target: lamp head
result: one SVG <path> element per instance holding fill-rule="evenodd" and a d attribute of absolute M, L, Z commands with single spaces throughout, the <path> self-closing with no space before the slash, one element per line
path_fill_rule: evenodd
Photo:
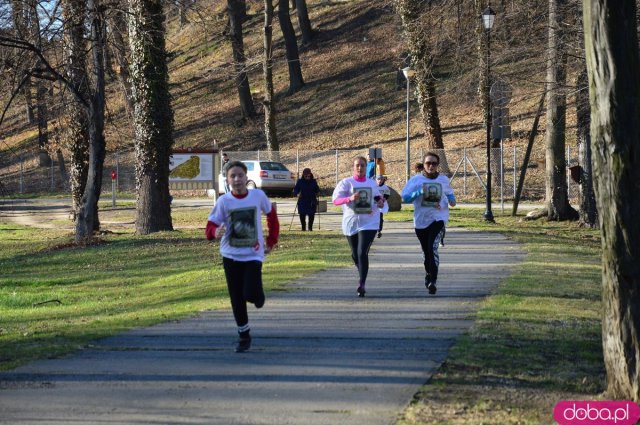
<path fill-rule="evenodd" d="M 495 16 L 495 12 L 492 10 L 490 6 L 487 6 L 482 15 L 483 25 L 486 30 L 491 30 L 494 23 Z"/>
<path fill-rule="evenodd" d="M 406 67 L 401 69 L 406 79 L 408 79 L 414 76 L 415 72 L 414 70 L 409 67 Z"/>

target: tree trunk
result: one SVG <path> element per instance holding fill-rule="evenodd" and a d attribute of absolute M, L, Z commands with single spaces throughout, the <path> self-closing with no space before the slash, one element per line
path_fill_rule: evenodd
<path fill-rule="evenodd" d="M 51 165 L 51 159 L 47 150 L 49 145 L 47 124 L 48 118 L 47 114 L 46 99 L 47 89 L 43 80 L 37 79 L 35 84 L 36 98 L 36 120 L 38 131 L 39 166 L 43 167 L 47 167 Z M 37 48 L 41 50 L 42 44 L 42 40 L 40 32 L 39 22 L 37 9 L 38 5 L 36 0 L 29 0 L 25 2 L 24 13 L 27 31 L 31 43 Z M 36 68 L 41 68 L 41 62 L 37 62 Z"/>
<path fill-rule="evenodd" d="M 26 114 L 27 118 L 29 124 L 33 124 L 36 123 L 33 105 L 32 103 L 31 86 L 31 78 L 28 78 L 23 87 L 22 92 L 25 99 Z"/>
<path fill-rule="evenodd" d="M 426 122 L 425 128 L 427 135 L 427 147 L 430 149 L 444 149 L 442 133 L 438 110 L 436 95 L 435 82 L 431 71 L 426 81 L 426 100 L 424 103 L 427 105 L 422 112 Z"/>
<path fill-rule="evenodd" d="M 104 41 L 102 31 L 103 27 L 95 0 L 88 0 L 87 5 L 91 34 L 91 42 L 93 83 L 88 104 L 89 161 L 87 175 L 87 182 L 81 200 L 76 222 L 76 228 L 75 241 L 80 244 L 90 242 L 94 231 L 99 230 L 98 207 L 102 184 L 102 177 L 105 155 L 104 120 L 105 96 L 105 85 L 103 49 Z"/>
<path fill-rule="evenodd" d="M 546 204 L 549 220 L 560 220 L 577 219 L 577 212 L 569 205 L 566 173 L 565 137 L 566 133 L 566 94 L 564 88 L 566 84 L 566 53 L 562 42 L 563 34 L 561 26 L 561 11 L 567 0 L 549 0 L 549 21 L 547 83 L 547 101 L 545 153 L 546 165 Z"/>
<path fill-rule="evenodd" d="M 415 88 L 419 107 L 425 131 L 427 150 L 438 151 L 440 155 L 441 169 L 444 173 L 450 172 L 447 159 L 444 153 L 444 146 L 441 126 L 438 112 L 435 82 L 433 75 L 433 58 L 429 51 L 428 40 L 422 29 L 420 8 L 421 2 L 414 0 L 396 0 L 395 4 L 397 12 L 401 18 L 403 27 L 403 34 L 411 59 L 411 67 L 415 72 Z"/>
<path fill-rule="evenodd" d="M 134 108 L 132 99 L 130 73 L 129 72 L 129 61 L 127 58 L 127 23 L 124 11 L 115 11 L 112 15 L 110 26 L 113 40 L 113 51 L 117 65 L 117 76 L 124 94 L 125 106 L 130 117 L 133 117 L 133 112 Z"/>
<path fill-rule="evenodd" d="M 603 290 L 603 312 L 602 331 L 604 358 L 607 376 L 607 398 L 640 402 L 640 256 L 640 221 L 636 218 L 640 207 L 640 151 L 640 81 L 638 77 L 640 66 L 635 18 L 636 14 L 635 2 L 609 2 L 602 0 L 584 0 L 584 29 L 591 104 L 591 134 L 595 190 L 602 234 Z"/>
<path fill-rule="evenodd" d="M 180 0 L 178 1 L 178 5 L 179 21 L 180 27 L 183 27 L 187 22 L 188 24 L 187 11 L 187 0 Z"/>
<path fill-rule="evenodd" d="M 270 152 L 279 150 L 279 145 L 277 135 L 275 120 L 276 111 L 274 101 L 274 91 L 272 69 L 273 64 L 272 57 L 272 34 L 273 28 L 272 24 L 273 18 L 273 9 L 272 0 L 264 0 L 265 7 L 264 36 L 264 47 L 263 70 L 265 89 L 264 105 L 265 125 L 265 139 L 267 148 Z"/>
<path fill-rule="evenodd" d="M 138 190 L 136 214 L 136 233 L 147 234 L 154 232 L 173 230 L 172 224 L 169 188 L 169 165 L 173 141 L 173 114 L 170 103 L 169 82 L 165 44 L 165 23 L 162 0 L 129 0 L 129 38 L 131 53 L 132 70 L 131 75 L 133 96 L 135 108 L 134 119 L 136 154 L 136 175 Z"/>
<path fill-rule="evenodd" d="M 576 104 L 577 126 L 577 140 L 579 156 L 579 163 L 576 169 L 580 186 L 580 223 L 585 226 L 592 227 L 598 227 L 598 220 L 592 174 L 592 157 L 590 132 L 590 116 L 588 82 L 588 76 L 585 62 L 585 67 L 578 77 L 576 84 L 577 89 L 575 102 Z"/>
<path fill-rule="evenodd" d="M 483 0 L 474 0 L 475 17 L 477 15 L 475 33 L 476 31 L 476 47 L 478 58 L 478 89 L 477 89 L 479 104 L 483 113 L 484 127 L 487 128 L 490 124 L 489 120 L 491 116 L 489 109 L 487 80 L 487 64 L 488 38 L 482 22 L 482 14 L 486 6 L 486 2 Z"/>
<path fill-rule="evenodd" d="M 235 71 L 235 81 L 238 92 L 242 119 L 252 118 L 256 116 L 256 112 L 253 103 L 248 76 L 246 69 L 246 59 L 244 49 L 242 27 L 243 17 L 246 13 L 245 6 L 240 0 L 227 0 L 227 8 L 229 17 L 230 27 L 229 36 L 230 34 Z"/>
<path fill-rule="evenodd" d="M 290 83 L 288 93 L 290 95 L 295 93 L 302 89 L 304 82 L 302 74 L 296 37 L 294 29 L 290 19 L 289 6 L 289 0 L 279 0 L 278 15 L 280 25 L 283 35 L 285 43 L 287 63 L 288 63 L 289 79 Z"/>
<path fill-rule="evenodd" d="M 30 38 L 27 30 L 28 26 L 28 18 L 27 18 L 25 5 L 22 0 L 13 0 L 11 3 L 15 37 L 18 39 L 23 39 L 27 40 Z M 27 119 L 29 124 L 33 124 L 36 122 L 32 103 L 31 86 L 31 80 L 28 76 L 21 90 L 25 100 L 26 112 Z M 25 69 L 25 65 L 21 63 L 17 63 L 17 73 L 24 73 Z M 16 53 L 16 57 L 20 57 L 20 55 Z"/>
<path fill-rule="evenodd" d="M 295 0 L 296 12 L 302 38 L 302 44 L 305 45 L 310 44 L 312 40 L 314 35 L 308 14 L 308 10 L 306 0 Z"/>
<path fill-rule="evenodd" d="M 502 189 L 503 183 L 504 182 L 503 169 L 502 165 L 504 160 L 502 156 L 503 150 L 501 149 L 502 141 L 501 139 L 497 139 L 491 138 L 491 161 L 492 179 L 493 187 L 496 191 Z"/>
<path fill-rule="evenodd" d="M 246 0 L 235 0 L 239 3 L 239 7 L 238 9 L 240 13 L 239 16 L 240 21 L 243 23 L 247 20 L 247 9 Z"/>
<path fill-rule="evenodd" d="M 109 37 L 109 33 L 113 31 L 112 30 L 105 17 L 103 13 L 101 20 L 103 25 L 102 32 L 104 36 L 105 41 L 104 46 L 103 58 L 104 62 L 105 77 L 110 81 L 115 77 L 113 66 L 113 60 L 110 52 L 109 45 L 106 41 L 114 37 Z"/>
<path fill-rule="evenodd" d="M 43 167 L 47 167 L 51 165 L 51 159 L 47 150 L 49 142 L 48 137 L 48 121 L 46 99 L 47 90 L 44 81 L 38 80 L 36 83 L 36 107 L 38 136 L 39 158 L 39 166 Z"/>
<path fill-rule="evenodd" d="M 58 162 L 58 166 L 60 177 L 60 183 L 59 188 L 64 189 L 66 185 L 67 179 L 67 173 L 65 163 L 64 156 L 61 149 L 57 149 L 56 152 L 56 157 Z"/>
<path fill-rule="evenodd" d="M 72 202 L 72 211 L 74 222 L 77 222 L 78 213 L 81 205 L 81 199 L 85 189 L 88 173 L 89 151 L 88 116 L 86 109 L 79 99 L 74 97 L 67 102 L 66 114 L 69 119 L 65 135 L 65 145 L 70 152 L 70 187 Z M 89 99 L 89 92 L 86 62 L 86 48 L 84 24 L 86 13 L 85 0 L 67 0 L 63 9 L 64 17 L 66 23 L 65 32 L 65 51 L 68 80 L 85 99 Z"/>

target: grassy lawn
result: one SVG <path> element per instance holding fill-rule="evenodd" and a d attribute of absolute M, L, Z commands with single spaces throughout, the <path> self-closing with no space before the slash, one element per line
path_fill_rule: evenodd
<path fill-rule="evenodd" d="M 194 314 L 202 310 L 228 307 L 228 297 L 217 242 L 207 242 L 201 229 L 158 233 L 147 236 L 137 236 L 125 231 L 101 236 L 100 244 L 84 249 L 68 247 L 72 235 L 66 231 L 29 228 L 11 224 L 0 224 L 0 370 L 6 370 L 34 359 L 57 356 L 81 347 L 93 339 L 111 335 L 134 327 L 145 326 Z M 300 233 L 282 232 L 280 248 L 269 255 L 263 269 L 265 290 L 273 291 L 304 274 L 347 264 L 348 250 L 342 235 L 328 232 L 314 232 L 313 237 Z M 204 226 L 201 209 L 199 214 L 189 211 L 175 213 L 175 220 L 182 223 L 192 220 L 193 225 Z"/>
<path fill-rule="evenodd" d="M 532 222 L 495 213 L 496 224 L 484 223 L 481 209 L 453 209 L 450 226 L 463 226 L 468 229 L 497 231 L 522 244 L 529 255 L 482 305 L 473 328 L 454 344 L 445 363 L 416 396 L 397 424 L 532 424 L 555 424 L 552 414 L 554 404 L 563 399 L 595 399 L 604 388 L 604 371 L 600 333 L 601 287 L 600 246 L 599 231 L 581 228 L 575 223 L 548 222 L 544 220 Z M 395 220 L 410 219 L 410 212 L 395 213 Z"/>
<path fill-rule="evenodd" d="M 462 226 L 473 231 L 497 231 L 520 243 L 529 255 L 481 306 L 474 327 L 454 344 L 445 363 L 415 397 L 400 418 L 398 424 L 554 424 L 551 416 L 554 404 L 563 399 L 595 399 L 603 389 L 604 377 L 600 331 L 600 242 L 598 230 L 580 228 L 576 223 L 529 222 L 494 212 L 497 224 L 484 223 L 481 209 L 453 209 L 450 226 Z M 6 370 L 34 359 L 61 355 L 87 344 L 91 340 L 132 328 L 184 317 L 208 309 L 228 307 L 228 299 L 217 243 L 206 242 L 199 227 L 139 237 L 126 230 L 101 236 L 100 243 L 83 250 L 68 246 L 72 236 L 67 231 L 0 224 L 0 370 Z M 340 232 L 315 232 L 312 238 L 299 232 L 287 232 L 283 221 L 280 248 L 268 257 L 263 271 L 266 289 L 273 291 L 304 274 L 348 264 L 348 249 Z M 174 225 L 202 227 L 203 210 L 175 208 Z M 411 210 L 387 214 L 388 221 L 411 221 Z M 131 207 L 123 204 L 111 217 L 124 220 L 132 214 Z"/>

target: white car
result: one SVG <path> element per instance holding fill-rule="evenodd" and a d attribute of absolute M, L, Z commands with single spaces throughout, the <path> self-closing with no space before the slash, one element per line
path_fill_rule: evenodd
<path fill-rule="evenodd" d="M 271 161 L 244 160 L 242 161 L 247 167 L 247 175 L 248 179 L 247 186 L 250 189 L 258 188 L 267 192 L 275 192 L 291 194 L 296 182 L 295 175 L 287 169 L 285 165 L 279 162 Z M 225 193 L 224 182 L 225 175 L 220 174 L 218 187 L 219 193 Z"/>

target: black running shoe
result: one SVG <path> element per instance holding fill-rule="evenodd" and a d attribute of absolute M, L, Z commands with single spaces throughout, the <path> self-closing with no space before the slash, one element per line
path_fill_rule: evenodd
<path fill-rule="evenodd" d="M 381 238 L 382 234 L 383 233 L 379 232 L 377 234 L 377 238 Z"/>
<path fill-rule="evenodd" d="M 436 294 L 437 288 L 435 282 L 429 282 L 427 286 L 428 291 L 430 295 Z"/>
<path fill-rule="evenodd" d="M 366 292 L 363 286 L 359 286 L 357 289 L 357 293 L 358 297 L 365 297 L 365 294 Z"/>
<path fill-rule="evenodd" d="M 250 337 L 248 338 L 240 338 L 237 343 L 235 350 L 236 353 L 243 353 L 249 350 L 251 346 L 251 339 Z"/>

